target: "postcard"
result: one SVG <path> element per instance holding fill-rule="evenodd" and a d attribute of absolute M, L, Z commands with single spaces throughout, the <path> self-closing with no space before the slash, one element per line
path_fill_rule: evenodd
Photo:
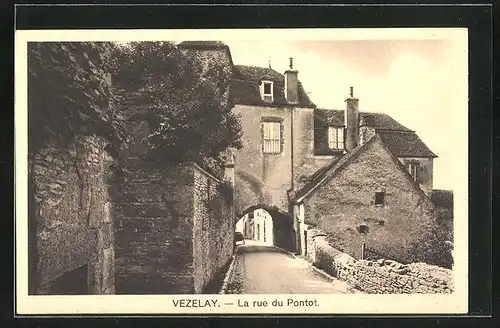
<path fill-rule="evenodd" d="M 285 29 L 155 30 L 18 30 L 15 35 L 16 303 L 17 314 L 164 314 L 398 314 L 467 313 L 468 295 L 468 71 L 467 28 Z"/>

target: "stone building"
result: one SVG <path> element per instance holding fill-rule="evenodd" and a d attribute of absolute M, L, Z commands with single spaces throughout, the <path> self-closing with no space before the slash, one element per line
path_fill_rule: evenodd
<path fill-rule="evenodd" d="M 274 245 L 273 222 L 271 215 L 263 209 L 260 208 L 246 214 L 241 218 L 237 221 L 235 231 L 237 232 L 241 232 L 246 239 L 256 241 L 264 245 Z"/>
<path fill-rule="evenodd" d="M 272 208 L 283 215 L 281 226 L 288 226 L 292 229 L 281 229 L 282 233 L 295 235 L 293 243 L 289 243 L 289 248 L 299 253 L 306 251 L 307 223 L 323 226 L 333 234 L 339 229 L 352 230 L 354 237 L 341 238 L 343 243 L 351 244 L 352 253 L 359 255 L 359 235 L 356 231 L 361 224 L 371 226 L 368 240 L 383 249 L 400 254 L 406 250 L 404 245 L 412 242 L 412 236 L 418 235 L 418 227 L 432 216 L 434 205 L 429 197 L 433 187 L 433 160 L 437 157 L 422 141 L 414 131 L 404 126 L 386 114 L 360 111 L 359 104 L 352 88 L 344 109 L 320 109 L 312 102 L 299 79 L 299 73 L 290 57 L 289 68 L 282 74 L 269 67 L 242 66 L 233 64 L 229 48 L 219 42 L 190 42 L 187 48 L 191 51 L 205 52 L 227 58 L 232 66 L 232 77 L 229 95 L 235 112 L 240 115 L 243 133 L 243 148 L 234 152 L 234 159 L 231 173 L 234 178 L 235 192 L 235 207 L 240 218 L 258 208 Z M 275 241 L 287 239 L 275 232 Z M 271 214 L 276 227 L 276 216 Z"/>

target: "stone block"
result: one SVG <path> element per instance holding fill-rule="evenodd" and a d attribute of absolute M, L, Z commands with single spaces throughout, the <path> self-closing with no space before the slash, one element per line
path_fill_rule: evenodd
<path fill-rule="evenodd" d="M 111 286 L 114 285 L 115 261 L 115 257 L 114 250 L 112 247 L 105 249 L 103 251 L 103 266 L 102 264 L 103 286 L 106 288 Z"/>

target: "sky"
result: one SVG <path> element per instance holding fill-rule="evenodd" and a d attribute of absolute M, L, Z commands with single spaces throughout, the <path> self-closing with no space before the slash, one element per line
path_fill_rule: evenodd
<path fill-rule="evenodd" d="M 463 150 L 463 145 L 460 150 L 455 143 L 455 135 L 467 132 L 466 122 L 462 119 L 467 117 L 467 70 L 466 41 L 453 38 L 429 39 L 386 39 L 354 40 L 236 40 L 232 38 L 224 41 L 230 48 L 234 64 L 268 67 L 270 61 L 272 68 L 281 73 L 288 69 L 289 57 L 293 57 L 294 68 L 298 70 L 299 78 L 314 103 L 320 108 L 345 109 L 345 100 L 349 94 L 349 87 L 353 87 L 355 96 L 359 98 L 361 111 L 386 113 L 405 126 L 416 131 L 419 136 L 438 157 L 434 162 L 434 189 L 452 189 L 456 177 L 455 166 L 456 157 L 461 157 L 455 152 Z"/>
<path fill-rule="evenodd" d="M 315 104 L 321 108 L 344 109 L 350 86 L 354 87 L 354 95 L 359 98 L 361 111 L 386 113 L 405 126 L 416 131 L 419 136 L 438 157 L 434 161 L 434 189 L 466 190 L 468 163 L 468 76 L 467 29 L 431 28 L 391 29 L 387 28 L 347 29 L 271 29 L 171 30 L 92 30 L 67 32 L 47 31 L 34 33 L 35 41 L 81 41 L 85 40 L 114 41 L 168 41 L 177 42 L 189 40 L 216 40 L 225 42 L 230 48 L 234 64 L 268 67 L 270 60 L 272 68 L 282 73 L 288 68 L 289 57 L 293 57 L 294 66 L 299 72 L 299 79 Z M 459 197 L 466 199 L 466 193 L 461 193 Z"/>

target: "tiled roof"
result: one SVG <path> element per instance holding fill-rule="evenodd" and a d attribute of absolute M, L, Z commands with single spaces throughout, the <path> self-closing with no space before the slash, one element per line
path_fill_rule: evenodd
<path fill-rule="evenodd" d="M 380 113 L 360 112 L 360 126 L 366 126 L 375 128 L 377 130 L 409 131 L 408 132 L 412 131 L 398 122 L 388 115 L 384 113 Z M 344 126 L 344 110 L 329 109 L 325 109 L 315 108 L 315 115 L 319 118 L 324 119 L 324 125 L 331 126 Z"/>
<path fill-rule="evenodd" d="M 236 104 L 267 106 L 283 106 L 288 104 L 285 97 L 284 88 L 284 75 L 271 68 L 267 68 L 251 66 L 235 65 L 233 67 L 233 76 L 231 84 L 231 95 L 232 101 Z M 262 79 L 267 79 L 273 81 L 273 102 L 269 103 L 262 100 L 259 88 L 259 81 Z M 300 82 L 299 83 L 299 102 L 298 106 L 310 107 L 314 107 L 314 105 L 308 96 Z"/>
<path fill-rule="evenodd" d="M 360 112 L 360 126 L 366 126 L 375 128 L 377 130 L 405 131 L 410 132 L 412 131 L 398 122 L 388 115 L 384 113 L 376 113 Z"/>
<path fill-rule="evenodd" d="M 359 145 L 350 151 L 341 156 L 334 159 L 329 163 L 318 170 L 313 174 L 305 185 L 295 192 L 291 194 L 291 202 L 299 202 L 313 192 L 320 185 L 327 182 L 330 178 L 334 177 L 337 173 L 348 165 L 367 149 L 368 145 L 378 141 L 381 143 L 391 157 L 393 162 L 412 184 L 418 192 L 430 202 L 431 200 L 420 188 L 416 182 L 412 178 L 409 173 L 398 159 L 396 155 L 392 153 L 391 149 L 383 141 L 379 133 L 377 133 L 362 145 Z M 442 198 L 446 198 L 441 192 L 440 194 Z"/>
<path fill-rule="evenodd" d="M 416 133 L 401 124 L 386 114 L 382 113 L 378 113 L 360 112 L 360 126 L 365 126 L 374 128 L 381 137 L 382 141 L 386 144 L 393 154 L 398 157 L 437 157 L 423 142 Z M 326 130 L 326 126 L 344 126 L 344 110 L 333 110 L 316 108 L 314 121 L 315 155 L 332 155 L 336 154 L 332 150 L 328 148 L 328 136 Z"/>
<path fill-rule="evenodd" d="M 437 157 L 424 143 L 418 136 L 416 133 L 412 132 L 388 131 L 378 132 L 381 137 L 382 141 L 385 143 L 395 156 L 400 157 L 424 157 L 433 158 Z"/>

